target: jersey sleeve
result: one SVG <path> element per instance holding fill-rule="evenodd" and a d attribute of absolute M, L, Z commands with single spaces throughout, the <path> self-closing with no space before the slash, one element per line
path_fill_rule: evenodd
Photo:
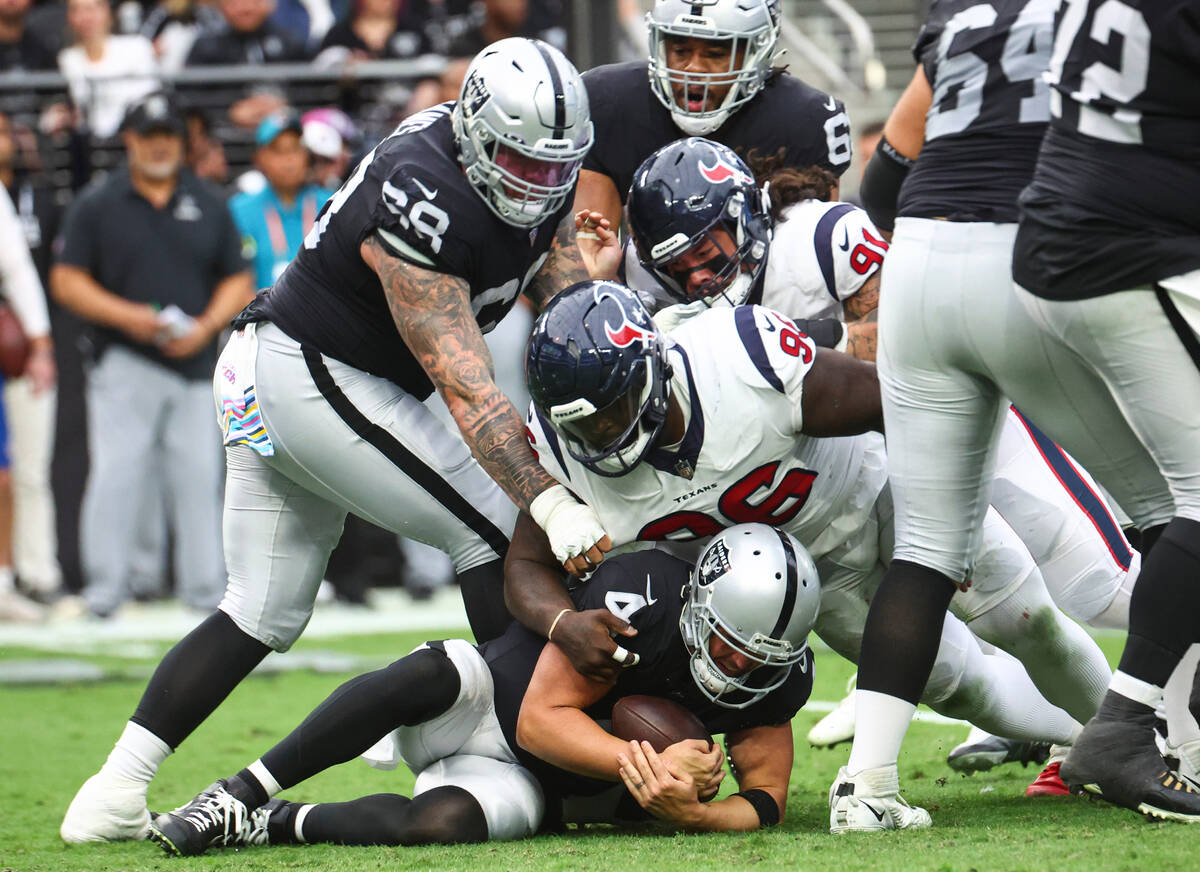
<path fill-rule="evenodd" d="M 379 193 L 371 206 L 371 226 L 378 238 L 393 255 L 425 268 L 464 277 L 472 275 L 475 247 L 463 236 L 470 233 L 473 222 L 463 208 L 456 209 L 456 193 L 441 185 L 431 172 L 409 162 L 399 162 L 385 168 L 378 159 L 368 172 L 376 184 L 364 187 L 365 193 L 373 190 Z"/>
<path fill-rule="evenodd" d="M 819 263 L 826 257 L 833 268 L 834 281 L 833 294 L 838 301 L 844 301 L 855 294 L 870 277 L 879 271 L 889 245 L 864 210 L 853 206 L 840 215 L 828 235 L 817 235 L 814 239 Z"/>
<path fill-rule="evenodd" d="M 775 391 L 786 398 L 791 411 L 791 423 L 795 432 L 800 432 L 803 421 L 802 406 L 803 382 L 815 359 L 815 343 L 797 327 L 791 319 L 772 309 L 760 306 L 742 306 L 727 310 L 716 310 L 733 322 L 735 338 L 712 347 L 732 346 L 742 352 L 731 354 L 735 370 L 743 382 L 754 387 Z"/>
<path fill-rule="evenodd" d="M 639 632 L 634 637 L 620 639 L 620 644 L 640 657 L 637 668 L 650 671 L 664 662 L 674 649 L 679 638 L 679 607 L 681 593 L 690 576 L 690 568 L 688 564 L 661 551 L 654 549 L 607 558 L 586 583 L 576 588 L 573 597 L 578 609 L 606 609 L 631 624 Z"/>
<path fill-rule="evenodd" d="M 783 165 L 802 168 L 817 165 L 840 177 L 850 165 L 852 157 L 852 138 L 849 118 L 843 103 L 834 97 L 800 82 L 793 77 L 787 76 L 778 84 L 779 92 L 770 95 L 769 115 L 756 123 L 774 131 L 774 136 L 763 136 L 763 142 L 778 138 L 785 150 Z M 742 157 L 754 157 L 755 147 L 751 146 Z"/>

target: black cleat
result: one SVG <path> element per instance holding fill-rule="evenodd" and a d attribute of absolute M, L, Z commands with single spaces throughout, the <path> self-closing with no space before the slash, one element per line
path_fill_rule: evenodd
<path fill-rule="evenodd" d="M 1077 785 L 1090 794 L 1154 818 L 1183 822 L 1200 822 L 1200 792 L 1170 769 L 1154 744 L 1154 711 L 1148 707 L 1129 700 L 1109 690 L 1097 715 L 1088 722 L 1061 767 L 1061 777 L 1069 786 Z"/>
<path fill-rule="evenodd" d="M 202 855 L 209 847 L 235 844 L 249 828 L 251 814 L 246 805 L 228 792 L 226 780 L 222 779 L 213 784 L 187 804 L 171 812 L 157 816 L 151 825 L 149 837 L 169 854 L 181 856 Z"/>

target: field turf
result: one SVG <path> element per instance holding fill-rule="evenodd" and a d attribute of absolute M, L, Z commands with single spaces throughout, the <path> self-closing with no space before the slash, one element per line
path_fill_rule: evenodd
<path fill-rule="evenodd" d="M 100 682 L 0 687 L 0 872 L 100 872 L 104 870 L 209 870 L 357 872 L 361 870 L 576 870 L 662 872 L 739 869 L 853 870 L 1056 870 L 1185 870 L 1199 868 L 1200 827 L 1148 822 L 1129 812 L 1075 797 L 1028 800 L 1021 794 L 1037 767 L 1008 766 L 971 777 L 960 776 L 944 765 L 945 754 L 966 735 L 966 726 L 917 722 L 909 731 L 900 762 L 905 797 L 931 811 L 935 826 L 927 831 L 830 837 L 825 792 L 849 749 L 810 750 L 803 736 L 822 713 L 803 711 L 796 720 L 797 752 L 786 821 L 772 831 L 749 834 L 682 835 L 657 825 L 634 831 L 595 827 L 515 843 L 423 848 L 356 848 L 316 846 L 214 850 L 202 858 L 169 858 L 150 842 L 66 847 L 57 836 L 63 812 L 78 785 L 100 765 L 141 693 L 144 679 L 117 678 Z M 163 811 L 184 802 L 216 778 L 233 773 L 262 753 L 350 674 L 301 670 L 253 676 L 165 763 L 150 791 L 150 808 Z M 413 780 L 407 770 L 381 773 L 353 760 L 285 793 L 290 799 L 339 801 L 375 792 L 408 792 Z M 440 634 L 428 632 L 301 641 L 295 649 L 303 653 L 330 652 L 364 658 L 363 663 L 382 665 L 420 641 Z M 826 650 L 818 649 L 815 700 L 838 700 L 853 667 Z M 141 661 L 99 656 L 94 661 L 113 672 L 149 671 L 158 657 L 151 645 Z M 48 656 L 44 653 L 10 648 L 0 651 L 0 661 Z M 1100 641 L 1111 659 L 1119 652 L 1121 638 L 1110 635 Z"/>

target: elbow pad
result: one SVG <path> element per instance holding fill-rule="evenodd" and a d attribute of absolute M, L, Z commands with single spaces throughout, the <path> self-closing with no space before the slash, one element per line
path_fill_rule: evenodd
<path fill-rule="evenodd" d="M 905 178 L 915 162 L 902 155 L 882 136 L 875 152 L 867 165 L 859 191 L 863 207 L 878 229 L 893 231 L 897 208 L 898 195 Z"/>
<path fill-rule="evenodd" d="M 794 319 L 795 325 L 806 335 L 813 340 L 817 346 L 842 350 L 841 344 L 847 333 L 845 326 L 842 322 L 836 319 Z"/>

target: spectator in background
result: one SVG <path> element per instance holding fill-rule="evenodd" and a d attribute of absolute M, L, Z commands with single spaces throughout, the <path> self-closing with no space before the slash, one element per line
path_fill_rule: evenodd
<path fill-rule="evenodd" d="M 229 168 L 222 140 L 214 135 L 208 116 L 203 110 L 194 107 L 185 111 L 187 134 L 185 151 L 187 167 L 198 177 L 221 187 L 227 186 L 229 179 Z"/>
<path fill-rule="evenodd" d="M 336 17 L 328 0 L 276 0 L 276 6 L 270 17 L 271 22 L 291 34 L 305 45 L 310 55 L 320 45 L 326 33 L 334 23 Z"/>
<path fill-rule="evenodd" d="M 336 190 L 348 176 L 355 150 L 361 146 L 360 137 L 353 121 L 341 110 L 331 107 L 323 107 L 307 111 L 301 119 L 303 129 L 302 141 L 310 153 L 310 182 L 323 187 Z"/>
<path fill-rule="evenodd" d="M 30 71 L 53 70 L 56 65 L 55 53 L 38 37 L 27 28 L 26 22 L 33 0 L 0 0 L 0 72 L 26 70 Z"/>
<path fill-rule="evenodd" d="M 42 393 L 53 387 L 56 375 L 49 319 L 44 293 L 26 243 L 23 229 L 8 194 L 0 191 L 0 288 L 28 337 L 31 349 L 24 373 L 34 393 Z M 13 534 L 14 530 L 13 493 L 3 412 L 0 410 L 0 620 L 37 620 L 43 614 L 40 607 L 17 592 L 13 568 Z"/>
<path fill-rule="evenodd" d="M 190 606 L 209 609 L 221 599 L 225 578 L 220 535 L 220 443 L 212 422 L 211 376 L 216 361 L 216 336 L 254 295 L 237 231 L 222 195 L 183 168 L 185 120 L 166 94 L 155 92 L 131 108 L 122 133 L 130 165 L 86 189 L 68 209 L 51 278 L 54 299 L 93 324 L 97 359 L 88 374 L 87 391 L 91 464 L 84 500 L 81 544 L 86 580 L 85 597 L 94 615 L 110 615 L 127 597 L 125 586 L 139 531 L 138 508 L 154 504 L 145 494 L 147 468 L 161 468 L 174 547 L 174 566 L 179 595 Z"/>
<path fill-rule="evenodd" d="M 348 60 L 407 59 L 429 52 L 431 48 L 426 38 L 417 30 L 399 28 L 400 17 L 406 5 L 406 0 L 355 0 L 348 15 L 335 23 L 325 35 L 317 59 L 318 64 L 333 64 Z"/>
<path fill-rule="evenodd" d="M 215 7 L 201 0 L 160 0 L 148 13 L 140 28 L 141 35 L 151 40 L 162 72 L 175 72 L 181 69 L 198 35 L 206 30 L 215 31 L 223 26 L 224 18 Z"/>
<path fill-rule="evenodd" d="M 254 162 L 267 184 L 259 191 L 238 193 L 230 200 L 230 209 L 241 234 L 243 252 L 254 265 L 256 288 L 266 288 L 272 285 L 295 255 L 325 201 L 333 194 L 332 190 L 308 183 L 309 153 L 302 141 L 302 124 L 299 116 L 290 110 L 269 116 L 260 123 L 255 135 L 256 149 Z"/>
<path fill-rule="evenodd" d="M 25 589 L 44 602 L 53 598 L 61 589 L 62 573 L 57 556 L 55 499 L 51 490 L 51 465 L 56 446 L 56 392 L 53 378 L 46 384 L 44 362 L 40 361 L 34 371 L 23 377 L 4 380 L 3 404 L 8 426 L 8 454 L 11 461 L 13 512 L 13 566 Z M 26 172 L 17 172 L 19 149 L 10 117 L 0 111 L 0 181 L 15 207 L 15 219 L 37 274 L 37 292 L 43 296 L 40 308 L 47 308 L 43 289 L 47 286 L 52 241 L 57 231 L 60 215 L 51 190 L 39 184 Z M 66 369 L 73 375 L 72 384 L 77 389 L 81 378 L 78 352 L 71 341 L 61 341 L 65 318 L 59 313 L 51 313 L 51 331 L 55 336 L 55 364 L 60 373 Z M 77 444 L 77 460 L 86 465 L 86 449 Z M 82 406 L 82 393 L 72 393 L 77 412 Z M 67 332 L 77 335 L 77 327 Z"/>
<path fill-rule="evenodd" d="M 223 20 L 215 29 L 202 32 L 194 41 L 186 61 L 187 66 L 208 65 L 256 64 L 303 61 L 308 56 L 304 42 L 268 19 L 275 7 L 274 0 L 220 0 L 219 7 Z"/>
<path fill-rule="evenodd" d="M 158 66 L 152 43 L 141 35 L 114 35 L 111 0 L 67 0 L 67 24 L 76 41 L 58 54 L 58 67 L 67 81 L 71 99 L 80 111 L 82 120 L 92 135 L 103 138 L 115 136 L 128 107 L 159 87 L 157 78 Z"/>

